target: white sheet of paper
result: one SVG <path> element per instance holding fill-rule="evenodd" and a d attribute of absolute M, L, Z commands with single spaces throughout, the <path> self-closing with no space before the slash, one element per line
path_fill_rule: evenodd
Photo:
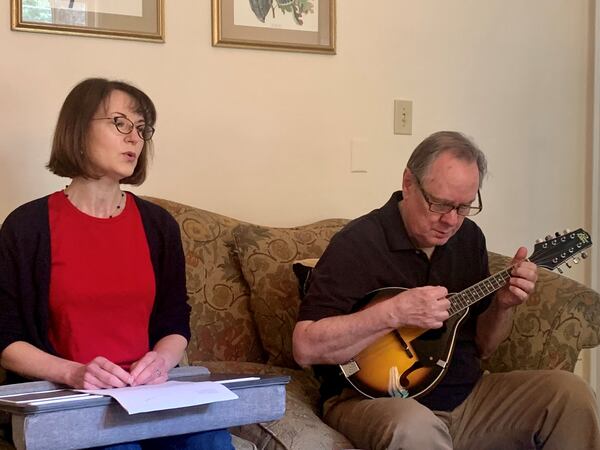
<path fill-rule="evenodd" d="M 239 397 L 222 384 L 213 382 L 190 382 L 168 381 L 162 384 L 108 389 L 82 390 L 76 391 L 113 397 L 129 414 L 133 414 L 191 406 L 236 399 Z"/>

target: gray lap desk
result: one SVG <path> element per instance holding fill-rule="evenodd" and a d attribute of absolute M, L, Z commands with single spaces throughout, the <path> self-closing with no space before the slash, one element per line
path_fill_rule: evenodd
<path fill-rule="evenodd" d="M 0 411 L 10 412 L 14 445 L 18 450 L 73 449 L 84 448 L 208 430 L 224 428 L 279 419 L 285 414 L 285 384 L 290 381 L 288 376 L 260 376 L 259 380 L 226 384 L 237 395 L 239 399 L 190 407 L 130 415 L 113 399 L 106 397 L 56 404 L 36 410 L 32 408 L 16 408 L 0 404 Z M 205 367 L 183 367 L 172 369 L 168 379 L 183 381 L 205 381 L 237 377 L 230 375 L 223 376 L 211 375 Z M 0 386 L 0 396 L 57 389 L 63 387 L 52 383 L 41 381 L 19 384 Z"/>

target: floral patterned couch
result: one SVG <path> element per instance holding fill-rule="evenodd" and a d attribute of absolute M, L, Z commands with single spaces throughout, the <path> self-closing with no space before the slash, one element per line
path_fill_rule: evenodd
<path fill-rule="evenodd" d="M 287 412 L 279 421 L 238 427 L 234 433 L 255 443 L 259 449 L 329 450 L 353 447 L 347 439 L 321 421 L 318 412 L 318 384 L 312 373 L 297 366 L 292 357 L 291 338 L 299 303 L 298 284 L 291 268 L 294 261 L 320 256 L 332 236 L 347 220 L 329 219 L 308 225 L 291 228 L 278 228 L 254 225 L 200 209 L 161 199 L 149 199 L 169 210 L 181 226 L 183 246 L 186 255 L 188 292 L 192 308 L 192 337 L 187 354 L 188 363 L 207 366 L 212 372 L 288 374 L 293 378 L 287 389 Z M 600 344 L 600 294 L 566 277 L 541 269 L 536 290 L 527 303 L 520 306 L 516 314 L 512 333 L 486 365 L 487 369 L 493 371 L 552 368 L 573 371 L 580 351 Z M 489 252 L 492 273 L 501 270 L 508 264 L 509 258 Z"/>
<path fill-rule="evenodd" d="M 187 364 L 207 366 L 213 372 L 238 373 L 287 374 L 293 378 L 287 388 L 287 405 L 285 417 L 277 421 L 243 426 L 232 430 L 236 434 L 255 443 L 258 449 L 330 450 L 352 447 L 352 443 L 320 420 L 318 410 L 318 383 L 309 370 L 303 370 L 292 361 L 291 338 L 299 303 L 298 284 L 291 268 L 294 261 L 320 256 L 330 239 L 347 220 L 329 219 L 308 225 L 291 228 L 277 228 L 253 225 L 214 213 L 166 200 L 149 198 L 169 211 L 180 224 L 187 267 L 187 286 L 192 308 L 192 336 L 187 353 Z M 600 294 L 568 278 L 542 269 L 536 291 L 526 303 L 518 308 L 511 334 L 485 367 L 492 371 L 552 368 L 573 371 L 581 349 L 594 347 L 600 343 Z M 495 272 L 506 266 L 509 258 L 490 252 L 491 271 Z"/>

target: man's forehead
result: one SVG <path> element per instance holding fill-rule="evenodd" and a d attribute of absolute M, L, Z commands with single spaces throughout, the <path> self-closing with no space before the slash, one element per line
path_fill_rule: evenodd
<path fill-rule="evenodd" d="M 476 200 L 479 186 L 479 176 L 472 180 L 467 179 L 451 182 L 446 180 L 442 177 L 433 178 L 427 177 L 421 182 L 421 186 L 426 192 L 432 201 L 436 203 L 453 204 L 470 204 Z"/>

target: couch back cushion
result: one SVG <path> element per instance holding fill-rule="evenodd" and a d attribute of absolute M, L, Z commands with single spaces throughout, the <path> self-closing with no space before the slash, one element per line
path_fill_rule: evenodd
<path fill-rule="evenodd" d="M 250 305 L 263 346 L 268 355 L 268 363 L 285 367 L 297 367 L 292 354 L 292 334 L 296 321 L 300 302 L 297 279 L 292 270 L 293 263 L 298 260 L 320 257 L 332 237 L 347 221 L 343 219 L 329 219 L 312 224 L 293 228 L 276 228 L 244 224 L 240 224 L 234 231 L 235 244 L 244 277 L 250 288 Z"/>
<path fill-rule="evenodd" d="M 179 224 L 186 261 L 187 290 L 191 307 L 191 329 L 192 335 L 187 352 L 188 362 L 199 363 L 203 361 L 237 361 L 264 362 L 266 358 L 249 308 L 250 292 L 242 274 L 238 259 L 234 251 L 232 229 L 242 223 L 235 219 L 170 201 L 153 198 L 146 198 L 168 210 Z"/>

